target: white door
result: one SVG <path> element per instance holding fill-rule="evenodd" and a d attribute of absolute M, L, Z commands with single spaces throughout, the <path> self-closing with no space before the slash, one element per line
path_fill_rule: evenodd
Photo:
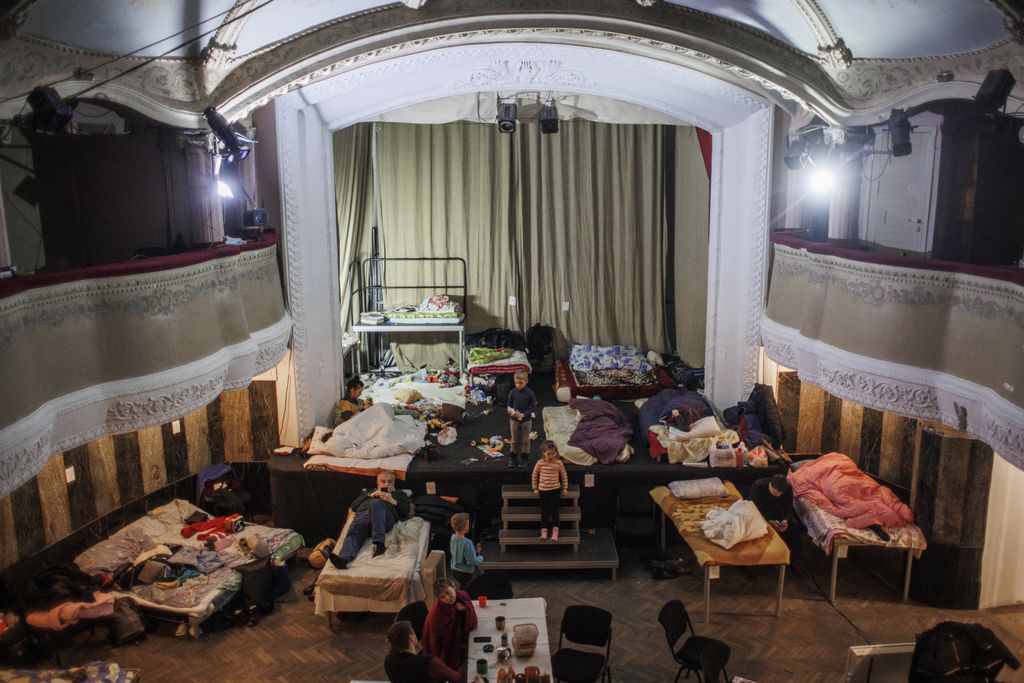
<path fill-rule="evenodd" d="M 930 251 L 933 233 L 934 215 L 931 209 L 938 129 L 932 126 L 918 126 L 911 132 L 912 154 L 902 157 L 879 154 L 868 156 L 863 166 L 861 208 L 859 215 L 859 233 L 865 241 L 893 249 L 921 253 Z M 890 150 L 889 133 L 884 130 L 877 133 L 875 151 Z"/>

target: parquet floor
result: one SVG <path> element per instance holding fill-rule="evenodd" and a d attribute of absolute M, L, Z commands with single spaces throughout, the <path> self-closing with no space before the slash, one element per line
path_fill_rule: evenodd
<path fill-rule="evenodd" d="M 668 683 L 677 672 L 657 618 L 658 609 L 669 599 L 680 597 L 692 612 L 698 634 L 721 638 L 733 647 L 728 671 L 764 683 L 779 681 L 841 681 L 849 645 L 912 641 L 915 634 L 943 620 L 978 621 L 992 629 L 1024 660 L 1024 606 L 980 611 L 954 611 L 900 603 L 895 586 L 886 586 L 850 560 L 840 569 L 838 609 L 831 607 L 814 583 L 827 590 L 829 564 L 820 552 L 810 553 L 801 577 L 788 575 L 781 618 L 773 618 L 775 569 L 745 570 L 722 568 L 722 578 L 712 584 L 712 624 L 700 624 L 702 585 L 699 571 L 672 580 L 652 581 L 643 551 L 623 550 L 619 580 L 611 582 L 607 571 L 545 572 L 513 572 L 516 596 L 544 596 L 548 602 L 548 626 L 553 648 L 557 644 L 559 619 L 567 604 L 595 604 L 613 612 L 612 672 L 615 682 Z M 198 641 L 174 638 L 172 628 L 162 628 L 139 645 L 111 649 L 104 643 L 83 643 L 63 652 L 66 665 L 104 658 L 141 669 L 143 681 L 289 681 L 385 679 L 382 663 L 386 647 L 384 635 L 394 616 L 381 614 L 347 615 L 338 629 L 331 631 L 300 592 L 315 576 L 302 562 L 293 569 L 294 591 L 254 628 L 240 627 L 203 635 Z M 1002 680 L 1024 682 L 1024 670 L 1007 674 Z M 669 548 L 683 554 L 684 548 Z"/>

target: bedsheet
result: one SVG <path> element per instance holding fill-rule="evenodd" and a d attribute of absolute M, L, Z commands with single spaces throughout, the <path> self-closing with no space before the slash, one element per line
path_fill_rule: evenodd
<path fill-rule="evenodd" d="M 200 509 L 187 501 L 175 500 L 150 512 L 85 551 L 75 558 L 76 564 L 87 573 L 109 572 L 126 562 L 131 562 L 142 552 L 162 544 L 202 549 L 205 545 L 195 537 L 183 538 L 180 533 L 185 518 Z M 135 598 L 143 607 L 191 616 L 204 616 L 223 603 L 224 594 L 231 595 L 238 591 L 241 585 L 241 575 L 232 568 L 251 560 L 237 544 L 216 552 L 216 559 L 223 565 L 210 573 L 190 579 L 175 588 L 162 588 L 155 585 L 135 586 L 129 591 L 116 591 L 116 595 L 124 595 Z M 303 538 L 290 529 L 277 529 L 260 525 L 248 524 L 235 537 L 254 536 L 265 543 L 270 551 L 272 560 L 284 561 L 305 544 Z"/>
<path fill-rule="evenodd" d="M 767 535 L 740 543 L 727 550 L 707 539 L 700 526 L 712 509 L 729 507 L 741 497 L 734 483 L 725 481 L 726 497 L 713 497 L 691 500 L 682 500 L 674 497 L 666 486 L 659 486 L 650 491 L 651 498 L 673 522 L 683 539 L 693 551 L 701 567 L 710 564 L 735 566 L 775 565 L 788 564 L 790 560 L 789 549 L 779 535 L 769 526 Z"/>
<path fill-rule="evenodd" d="M 921 554 L 927 547 L 927 541 L 922 531 L 916 524 L 910 523 L 898 526 L 885 528 L 890 537 L 889 541 L 884 541 L 871 530 L 850 527 L 843 519 L 825 510 L 806 497 L 794 497 L 794 509 L 806 528 L 808 535 L 814 543 L 823 549 L 825 553 L 831 555 L 834 540 L 839 537 L 849 538 L 857 543 L 881 546 L 913 549 L 915 557 L 919 558 Z"/>
<path fill-rule="evenodd" d="M 450 387 L 444 387 L 436 383 L 411 380 L 411 375 L 401 377 L 389 380 L 380 380 L 364 391 L 364 397 L 370 397 L 375 404 L 380 403 L 395 405 L 402 403 L 394 397 L 395 392 L 404 389 L 413 389 L 420 393 L 424 398 L 441 403 L 449 403 L 464 408 L 466 403 L 465 390 L 465 385 L 461 384 Z"/>
<path fill-rule="evenodd" d="M 569 363 L 573 370 L 583 370 L 590 371 L 616 369 L 634 370 L 640 372 L 651 372 L 653 368 L 640 348 L 624 345 L 602 346 L 590 344 L 574 344 L 570 351 Z"/>
<path fill-rule="evenodd" d="M 595 456 L 578 447 L 569 445 L 569 440 L 579 423 L 580 417 L 578 411 L 568 406 L 544 407 L 542 413 L 545 436 L 556 444 L 560 455 L 568 462 L 579 465 L 593 465 L 599 461 Z M 616 458 L 616 462 L 627 462 L 633 455 L 632 445 L 626 444 Z"/>
<path fill-rule="evenodd" d="M 423 445 L 427 426 L 406 415 L 396 415 L 392 404 L 375 404 L 335 427 L 330 437 L 324 440 L 329 429 L 320 427 L 316 428 L 309 450 L 309 455 L 330 455 L 345 458 L 372 460 L 398 455 L 416 453 Z"/>
<path fill-rule="evenodd" d="M 393 608 L 395 612 L 407 603 L 425 599 L 425 592 L 419 574 L 429 546 L 429 523 L 417 516 L 397 523 L 386 537 L 386 552 L 377 558 L 372 557 L 372 545 L 369 538 L 345 570 L 336 569 L 331 563 L 326 563 L 317 580 L 315 613 L 324 617 L 330 612 L 348 609 L 347 604 L 338 597 L 352 598 L 355 604 L 362 605 L 368 602 Z M 338 542 L 345 538 L 355 514 L 350 513 Z"/>

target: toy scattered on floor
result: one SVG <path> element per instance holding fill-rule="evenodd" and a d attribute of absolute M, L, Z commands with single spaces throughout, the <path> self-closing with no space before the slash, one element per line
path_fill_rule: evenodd
<path fill-rule="evenodd" d="M 489 445 L 493 448 L 501 448 L 506 442 L 503 437 L 495 435 L 491 437 L 488 441 Z"/>
<path fill-rule="evenodd" d="M 457 439 L 457 432 L 454 426 L 448 424 L 441 429 L 437 436 L 437 440 L 440 445 L 445 446 L 453 444 Z"/>
<path fill-rule="evenodd" d="M 470 446 L 475 448 L 477 445 L 477 441 L 475 440 L 471 440 L 470 445 Z"/>
<path fill-rule="evenodd" d="M 533 441 L 538 439 L 538 432 L 536 431 L 531 431 L 529 438 L 532 442 Z"/>
<path fill-rule="evenodd" d="M 478 458 L 472 457 L 471 457 L 462 461 L 461 460 L 462 464 L 467 465 L 471 464 L 475 462 L 478 462 Z"/>

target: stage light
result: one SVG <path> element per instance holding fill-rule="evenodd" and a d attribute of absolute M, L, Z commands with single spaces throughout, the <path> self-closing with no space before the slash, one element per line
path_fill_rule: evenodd
<path fill-rule="evenodd" d="M 222 115 L 218 113 L 214 107 L 210 106 L 205 109 L 203 113 L 212 131 L 227 152 L 226 156 L 228 161 L 245 159 L 249 152 L 249 147 L 241 144 L 246 143 L 250 144 L 254 141 L 235 131 Z"/>
<path fill-rule="evenodd" d="M 504 133 L 513 133 L 516 127 L 517 105 L 513 102 L 500 102 L 497 114 L 497 124 L 499 132 Z"/>
<path fill-rule="evenodd" d="M 807 158 L 806 154 L 807 146 L 802 137 L 798 137 L 790 143 L 783 157 L 785 165 L 791 170 L 796 171 L 802 169 L 807 162 Z"/>
<path fill-rule="evenodd" d="M 27 97 L 27 102 L 33 112 L 28 120 L 29 125 L 38 130 L 53 133 L 62 131 L 72 119 L 74 107 L 63 100 L 54 88 L 46 86 L 36 86 Z"/>
<path fill-rule="evenodd" d="M 234 198 L 234 194 L 229 184 L 222 179 L 218 178 L 216 182 L 217 192 L 220 197 L 225 198 Z"/>
<path fill-rule="evenodd" d="M 893 157 L 900 157 L 910 155 L 912 152 L 911 135 L 912 127 L 903 109 L 893 109 L 891 112 L 888 127 L 890 135 L 890 144 Z"/>
<path fill-rule="evenodd" d="M 555 104 L 550 104 L 542 107 L 539 114 L 539 121 L 542 134 L 548 134 L 557 133 L 559 129 L 558 113 Z"/>
<path fill-rule="evenodd" d="M 1015 85 L 1016 81 L 1011 72 L 1005 69 L 989 70 L 974 99 L 985 112 L 993 113 L 1005 107 L 1009 95 Z"/>
<path fill-rule="evenodd" d="M 817 193 L 823 194 L 831 191 L 834 184 L 834 175 L 832 170 L 828 168 L 817 168 L 810 176 L 808 181 L 810 189 Z"/>

